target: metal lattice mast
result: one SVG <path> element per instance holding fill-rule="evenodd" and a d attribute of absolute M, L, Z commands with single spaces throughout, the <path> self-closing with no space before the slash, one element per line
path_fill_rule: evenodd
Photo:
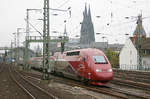
<path fill-rule="evenodd" d="M 141 47 L 141 43 L 142 35 L 141 34 L 142 30 L 141 32 L 142 26 L 142 16 L 140 15 L 139 14 L 137 23 L 138 27 L 137 40 L 137 45 L 138 55 L 137 59 L 138 57 L 138 69 L 141 69 L 142 67 L 142 56 L 141 53 L 142 55 Z"/>
<path fill-rule="evenodd" d="M 18 65 L 19 59 L 19 32 L 20 28 L 17 28 L 17 54 L 16 52 L 17 56 L 16 54 L 17 63 Z"/>
<path fill-rule="evenodd" d="M 11 62 L 12 64 L 13 54 L 13 42 L 11 40 L 11 51 L 10 49 L 11 53 Z"/>
<path fill-rule="evenodd" d="M 14 34 L 14 47 L 15 55 L 14 56 L 15 62 L 16 64 L 17 53 L 16 40 L 16 33 L 12 33 Z"/>
<path fill-rule="evenodd" d="M 49 78 L 47 72 L 46 74 L 47 70 L 49 70 L 49 53 L 50 55 L 49 46 L 49 42 L 46 42 L 50 39 L 49 36 L 49 0 L 44 0 L 44 19 L 43 34 L 43 79 L 48 79 Z"/>
<path fill-rule="evenodd" d="M 28 10 L 30 9 L 27 9 L 26 23 L 26 36 L 25 40 L 26 38 L 25 47 L 25 51 L 24 56 L 25 62 L 24 60 L 25 64 L 24 62 L 25 65 L 25 68 L 23 69 L 27 69 L 28 67 L 28 51 L 29 43 L 28 45 L 29 33 L 29 11 Z"/>

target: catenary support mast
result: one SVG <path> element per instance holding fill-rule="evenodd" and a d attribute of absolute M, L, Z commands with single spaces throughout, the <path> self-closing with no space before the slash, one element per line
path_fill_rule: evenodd
<path fill-rule="evenodd" d="M 43 79 L 48 79 L 49 77 L 47 73 L 50 67 L 49 64 L 49 58 L 50 54 L 49 47 L 49 42 L 46 42 L 50 39 L 49 32 L 49 0 L 44 0 L 44 18 L 43 22 L 44 20 L 43 33 L 43 41 L 44 39 L 43 44 Z"/>
<path fill-rule="evenodd" d="M 24 65 L 25 65 L 24 69 L 28 69 L 29 68 L 28 65 L 28 61 L 29 55 L 28 57 L 29 52 L 28 54 L 29 45 L 27 41 L 29 38 L 29 9 L 27 9 L 26 23 L 26 37 L 25 40 L 26 38 L 25 46 L 24 60 L 25 59 L 24 63 L 25 61 Z"/>
<path fill-rule="evenodd" d="M 137 23 L 138 27 L 137 39 L 137 43 L 138 55 L 137 59 L 138 57 L 138 69 L 142 69 L 142 56 L 141 53 L 142 55 L 141 47 L 141 43 L 142 35 L 141 34 L 142 30 L 141 32 L 142 28 L 142 15 L 140 15 L 139 14 Z"/>

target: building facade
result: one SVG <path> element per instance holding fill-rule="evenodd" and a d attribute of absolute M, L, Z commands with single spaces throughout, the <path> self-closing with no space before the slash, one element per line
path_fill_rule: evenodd
<path fill-rule="evenodd" d="M 143 27 L 142 22 L 142 17 L 140 14 L 138 17 L 137 24 L 136 28 L 133 34 L 133 37 L 131 37 L 127 39 L 125 44 L 120 53 L 119 59 L 120 63 L 120 69 L 137 70 L 139 69 L 150 70 L 150 38 L 146 37 L 146 33 Z"/>

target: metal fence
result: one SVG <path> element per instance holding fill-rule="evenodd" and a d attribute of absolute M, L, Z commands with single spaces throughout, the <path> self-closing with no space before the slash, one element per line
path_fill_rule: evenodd
<path fill-rule="evenodd" d="M 127 65 L 126 64 L 118 66 L 121 67 L 117 69 L 126 70 L 139 70 L 150 71 L 150 65 L 136 66 L 138 65 Z"/>

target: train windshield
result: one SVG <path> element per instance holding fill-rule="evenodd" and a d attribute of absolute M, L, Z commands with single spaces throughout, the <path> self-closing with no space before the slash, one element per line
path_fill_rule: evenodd
<path fill-rule="evenodd" d="M 95 61 L 95 64 L 101 64 L 99 63 L 103 64 L 106 64 L 107 62 L 105 58 L 103 57 L 105 56 L 93 56 L 93 60 Z"/>

